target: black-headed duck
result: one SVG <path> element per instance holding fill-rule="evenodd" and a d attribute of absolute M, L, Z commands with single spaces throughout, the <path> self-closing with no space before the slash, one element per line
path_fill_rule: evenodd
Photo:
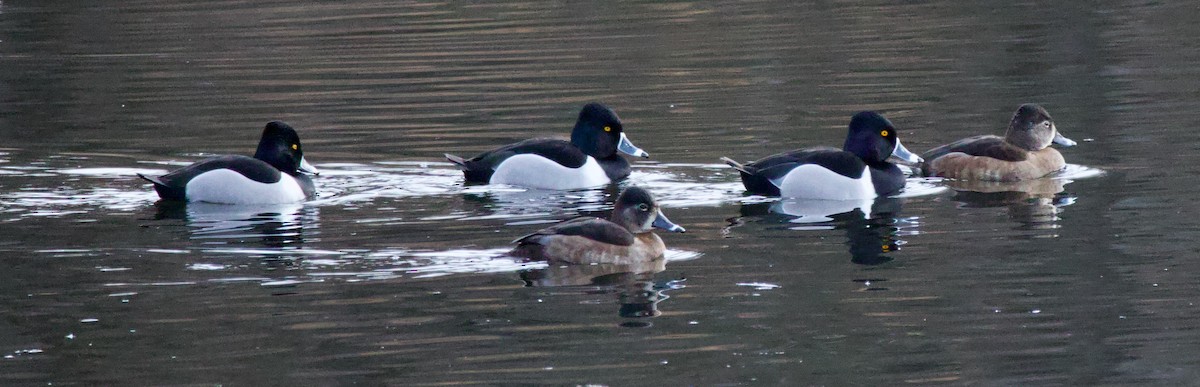
<path fill-rule="evenodd" d="M 138 174 L 141 178 L 152 183 L 159 196 L 165 200 L 193 201 L 228 204 L 258 204 L 299 202 L 315 196 L 315 188 L 312 181 L 306 174 L 317 174 L 317 170 L 305 160 L 297 133 L 292 127 L 282 121 L 272 121 L 265 126 L 254 157 L 235 155 L 220 156 L 203 160 L 161 176 L 154 177 Z"/>
<path fill-rule="evenodd" d="M 842 150 L 826 147 L 809 148 L 777 154 L 746 164 L 741 164 L 729 158 L 721 159 L 739 171 L 744 185 L 748 191 L 759 194 L 797 198 L 835 200 L 852 200 L 894 195 L 903 189 L 905 182 L 904 173 L 889 160 L 896 159 L 908 163 L 919 163 L 920 158 L 908 151 L 900 142 L 896 128 L 890 121 L 875 112 L 865 111 L 854 115 L 850 122 L 846 139 Z"/>
<path fill-rule="evenodd" d="M 569 141 L 541 138 L 522 141 L 485 152 L 469 160 L 450 154 L 445 154 L 446 158 L 463 169 L 467 183 L 506 184 L 534 188 L 567 190 L 594 187 L 625 178 L 630 174 L 630 164 L 618 152 L 640 157 L 649 157 L 648 153 L 633 145 L 624 132 L 623 124 L 615 112 L 600 103 L 591 103 L 584 106 L 580 113 Z"/>

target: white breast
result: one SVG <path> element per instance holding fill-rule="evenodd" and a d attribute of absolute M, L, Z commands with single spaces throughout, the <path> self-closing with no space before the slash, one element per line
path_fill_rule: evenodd
<path fill-rule="evenodd" d="M 815 164 L 804 164 L 793 169 L 783 177 L 771 181 L 780 189 L 782 197 L 834 200 L 855 200 L 873 198 L 877 196 L 871 180 L 870 171 L 865 167 L 860 177 L 856 179 L 844 176 Z"/>
<path fill-rule="evenodd" d="M 597 161 L 589 155 L 585 164 L 578 168 L 569 168 L 541 156 L 530 154 L 520 154 L 509 157 L 497 166 L 490 180 L 494 184 L 506 184 L 533 188 L 565 190 L 570 189 L 588 188 L 608 184 L 610 180 Z"/>
<path fill-rule="evenodd" d="M 280 181 L 270 184 L 261 183 L 250 179 L 234 171 L 226 169 L 217 169 L 200 174 L 189 181 L 186 186 L 186 195 L 188 200 L 213 203 L 238 204 L 291 203 L 302 201 L 306 199 L 305 194 L 295 179 L 291 175 L 281 174 Z"/>

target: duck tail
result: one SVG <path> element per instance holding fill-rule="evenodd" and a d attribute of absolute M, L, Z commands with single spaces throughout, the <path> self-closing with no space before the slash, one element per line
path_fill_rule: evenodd
<path fill-rule="evenodd" d="M 735 169 L 742 173 L 749 174 L 744 165 L 734 160 L 727 157 L 721 157 L 720 160 L 721 160 Z"/>
<path fill-rule="evenodd" d="M 452 154 L 446 153 L 444 155 L 447 160 L 459 166 L 463 169 L 467 169 L 467 164 L 466 166 L 467 161 L 461 157 Z"/>
<path fill-rule="evenodd" d="M 150 182 L 156 186 L 166 186 L 166 184 L 164 183 L 157 177 L 148 176 L 141 173 L 137 173 L 137 176 L 149 182 Z"/>

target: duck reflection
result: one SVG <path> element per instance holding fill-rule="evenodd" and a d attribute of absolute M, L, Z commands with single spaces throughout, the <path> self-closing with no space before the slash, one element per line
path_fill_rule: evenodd
<path fill-rule="evenodd" d="M 521 278 L 527 286 L 538 287 L 575 286 L 608 286 L 625 284 L 650 278 L 655 274 L 665 270 L 666 258 L 661 257 L 649 261 L 620 264 L 602 264 L 586 265 L 564 264 L 551 264 L 544 268 L 521 272 Z"/>
<path fill-rule="evenodd" d="M 319 212 L 317 207 L 298 204 L 240 205 L 216 204 L 197 202 L 186 203 L 182 202 L 161 201 L 156 203 L 157 211 L 155 219 L 180 219 L 185 220 L 193 240 L 209 240 L 220 243 L 253 243 L 265 247 L 279 248 L 303 244 L 306 240 L 306 235 L 311 236 L 318 226 Z"/>
<path fill-rule="evenodd" d="M 905 242 L 899 239 L 896 215 L 901 211 L 903 200 L 895 198 L 879 198 L 865 200 L 843 201 L 789 199 L 766 203 L 743 204 L 740 210 L 741 216 L 769 217 L 773 214 L 786 216 L 789 223 L 799 224 L 788 228 L 795 230 L 807 231 L 816 230 L 844 230 L 846 234 L 848 250 L 851 256 L 851 262 L 862 265 L 878 265 L 894 260 L 888 255 L 898 250 Z"/>
<path fill-rule="evenodd" d="M 545 214 L 547 208 L 576 208 L 585 215 L 594 215 L 602 212 L 603 208 L 612 205 L 621 188 L 616 184 L 609 184 L 602 187 L 580 190 L 560 191 L 520 188 L 510 188 L 491 186 L 473 186 L 462 195 L 466 203 L 476 205 L 479 212 L 486 216 L 492 216 L 514 218 Z"/>
<path fill-rule="evenodd" d="M 619 303 L 618 316 L 634 319 L 660 316 L 661 312 L 658 308 L 659 303 L 669 298 L 664 291 L 684 288 L 681 280 L 670 280 L 660 283 L 654 281 L 655 274 L 665 271 L 666 259 L 661 257 L 655 260 L 630 264 L 564 265 L 553 265 L 540 269 L 522 271 L 519 275 L 528 287 L 542 287 L 599 286 L 602 292 L 616 294 Z M 650 326 L 649 322 L 641 321 L 627 321 L 621 326 L 636 327 Z"/>
<path fill-rule="evenodd" d="M 1058 228 L 1057 222 L 1063 207 L 1073 204 L 1076 199 L 1074 194 L 1064 192 L 1065 186 L 1072 181 L 1061 179 L 1036 179 L 1026 181 L 1008 182 L 964 181 L 948 180 L 944 183 L 955 191 L 954 200 L 969 208 L 992 208 L 1007 207 L 1008 217 L 1022 225 L 1020 229 L 1044 230 Z"/>

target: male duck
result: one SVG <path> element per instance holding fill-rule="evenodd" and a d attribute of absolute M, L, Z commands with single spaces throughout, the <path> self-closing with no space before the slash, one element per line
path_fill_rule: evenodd
<path fill-rule="evenodd" d="M 648 191 L 638 187 L 629 187 L 617 198 L 612 214 L 608 220 L 590 217 L 576 218 L 538 231 L 514 240 L 517 245 L 512 252 L 513 256 L 575 264 L 633 264 L 661 257 L 665 251 L 665 246 L 661 238 L 650 230 L 655 227 L 674 232 L 685 232 L 684 228 L 674 224 L 664 215 Z"/>
<path fill-rule="evenodd" d="M 573 129 L 570 142 L 556 139 L 531 139 L 508 145 L 483 153 L 468 160 L 451 154 L 445 154 L 446 158 L 463 169 L 467 182 L 517 185 L 532 188 L 555 189 L 574 189 L 598 186 L 627 177 L 630 173 L 630 164 L 616 153 L 619 151 L 633 156 L 650 157 L 647 153 L 633 145 L 624 133 L 622 124 L 615 112 L 600 103 L 591 103 L 584 106 Z"/>
<path fill-rule="evenodd" d="M 1066 164 L 1062 155 L 1057 150 L 1048 147 L 1052 142 L 1064 146 L 1074 146 L 1076 142 L 1065 137 L 1058 131 L 1048 112 L 1037 104 L 1024 104 L 1017 109 L 1003 138 L 993 135 L 974 136 L 929 150 L 923 155 L 927 162 L 920 168 L 925 176 L 938 176 L 963 180 L 999 181 L 1006 182 L 1040 178 L 1064 168 Z"/>
<path fill-rule="evenodd" d="M 155 177 L 138 174 L 141 178 L 153 183 L 155 189 L 162 199 L 230 204 L 257 204 L 298 202 L 316 196 L 312 180 L 304 174 L 318 174 L 317 170 L 306 162 L 297 133 L 292 127 L 282 121 L 273 121 L 266 124 L 254 158 L 238 155 L 220 156 L 203 160 L 161 176 Z"/>
<path fill-rule="evenodd" d="M 890 121 L 875 112 L 865 111 L 854 115 L 850 122 L 847 136 L 842 150 L 826 147 L 809 148 L 777 154 L 746 164 L 741 164 L 729 158 L 721 159 L 739 171 L 746 190 L 759 194 L 807 199 L 848 200 L 866 199 L 897 194 L 905 185 L 905 176 L 897 166 L 889 162 L 888 158 L 895 158 L 907 163 L 919 163 L 921 159 L 907 150 L 898 139 L 898 132 Z"/>

